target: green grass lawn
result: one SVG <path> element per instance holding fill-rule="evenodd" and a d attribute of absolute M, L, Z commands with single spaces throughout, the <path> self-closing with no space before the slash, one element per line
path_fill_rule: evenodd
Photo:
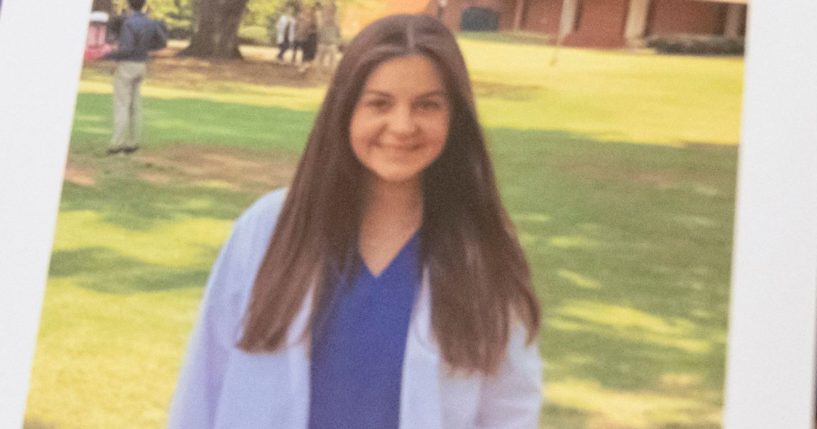
<path fill-rule="evenodd" d="M 529 259 L 545 315 L 540 347 L 546 363 L 543 429 L 657 428 L 696 429 L 720 427 L 733 210 L 743 63 L 741 59 L 655 56 L 651 54 L 561 49 L 556 66 L 550 65 L 552 48 L 535 43 L 510 43 L 506 37 L 465 36 L 460 39 L 474 80 L 480 116 L 486 128 L 504 200 L 514 220 Z M 110 78 L 99 65 L 87 66 L 83 73 L 27 408 L 26 428 L 162 428 L 208 270 L 235 217 L 262 193 L 289 182 L 326 85 L 318 83 L 265 82 L 256 74 L 207 76 L 207 65 L 197 69 L 160 59 L 145 88 L 146 147 L 132 158 L 103 156 L 110 130 Z M 282 73 L 280 66 L 268 65 L 264 73 Z"/>

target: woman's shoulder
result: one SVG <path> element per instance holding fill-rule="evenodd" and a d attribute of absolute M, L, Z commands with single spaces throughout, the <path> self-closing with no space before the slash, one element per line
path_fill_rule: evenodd
<path fill-rule="evenodd" d="M 287 189 L 283 188 L 268 193 L 262 196 L 240 215 L 233 225 L 232 232 L 225 251 L 228 255 L 228 259 L 240 265 L 240 270 L 254 273 L 265 253 L 286 198 Z"/>
<path fill-rule="evenodd" d="M 234 229 L 238 230 L 251 229 L 249 230 L 267 229 L 271 229 L 277 221 L 278 216 L 283 207 L 287 192 L 287 188 L 280 188 L 264 195 L 258 199 L 240 215 L 235 224 Z"/>
<path fill-rule="evenodd" d="M 226 324 L 230 326 L 237 325 L 253 284 L 257 271 L 264 256 L 286 196 L 286 188 L 268 193 L 260 198 L 241 214 L 234 224 L 229 238 L 222 248 L 209 278 L 207 290 L 212 297 L 208 300 L 209 305 L 226 308 L 232 322 Z"/>

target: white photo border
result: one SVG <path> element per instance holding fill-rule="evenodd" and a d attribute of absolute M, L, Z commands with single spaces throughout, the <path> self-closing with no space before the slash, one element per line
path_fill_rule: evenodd
<path fill-rule="evenodd" d="M 812 428 L 814 420 L 815 380 L 815 329 L 817 298 L 817 25 L 817 3 L 812 0 L 752 0 L 749 9 L 742 134 L 739 156 L 738 192 L 734 240 L 724 421 L 725 429 Z"/>
<path fill-rule="evenodd" d="M 0 428 L 22 427 L 32 362 L 57 213 L 70 133 L 82 62 L 83 50 L 92 0 L 3 0 L 0 15 L 0 196 L 0 287 L 2 293 L 0 300 L 0 383 L 3 399 L 0 403 Z"/>
<path fill-rule="evenodd" d="M 783 427 L 791 429 L 812 428 L 814 409 L 815 328 L 817 296 L 817 73 L 817 4 L 812 0 L 791 0 L 785 4 L 771 0 L 753 0 L 749 6 L 748 43 L 736 221 L 724 422 L 727 429 Z M 0 287 L 4 293 L 0 303 L 0 379 L 5 387 L 0 411 L 0 427 L 21 427 L 30 372 L 76 96 L 91 0 L 3 0 L 0 16 L 0 189 L 3 203 L 0 209 Z"/>

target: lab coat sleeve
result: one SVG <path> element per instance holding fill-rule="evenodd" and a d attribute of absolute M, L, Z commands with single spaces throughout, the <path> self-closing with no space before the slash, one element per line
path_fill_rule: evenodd
<path fill-rule="evenodd" d="M 508 429 L 538 429 L 543 396 L 542 375 L 543 369 L 537 341 L 526 344 L 527 330 L 520 324 L 515 324 L 512 330 L 508 345 L 506 357 L 497 374 L 485 378 L 482 385 L 477 422 L 477 428 Z"/>
<path fill-rule="evenodd" d="M 210 274 L 196 324 L 189 341 L 186 360 L 182 368 L 175 394 L 169 412 L 168 429 L 208 429 L 213 427 L 224 375 L 228 362 L 229 351 L 236 341 L 241 318 L 241 306 L 240 291 L 236 288 L 245 281 L 246 270 L 243 264 L 241 233 L 238 220 L 230 237 L 222 248 Z"/>

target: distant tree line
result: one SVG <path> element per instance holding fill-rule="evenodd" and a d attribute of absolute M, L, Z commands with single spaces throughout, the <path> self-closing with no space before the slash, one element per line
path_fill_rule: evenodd
<path fill-rule="evenodd" d="M 163 21 L 170 32 L 172 38 L 181 39 L 189 39 L 196 28 L 199 3 L 205 3 L 205 9 L 222 4 L 228 8 L 243 7 L 243 13 L 240 22 L 240 27 L 267 27 L 268 16 L 277 14 L 282 4 L 292 0 L 254 0 L 239 2 L 231 0 L 224 1 L 192 0 L 147 0 L 147 9 L 152 18 Z M 127 0 L 93 0 L 93 10 L 105 11 L 115 15 L 127 9 Z"/>
<path fill-rule="evenodd" d="M 199 57 L 216 58 L 240 58 L 239 43 L 252 41 L 256 43 L 269 42 L 275 35 L 274 27 L 276 20 L 285 7 L 292 6 L 299 8 L 317 2 L 325 3 L 332 2 L 339 6 L 357 3 L 364 3 L 372 0 L 147 0 L 147 9 L 151 17 L 164 22 L 172 39 L 190 39 L 190 44 L 179 54 Z M 93 10 L 100 10 L 115 14 L 127 9 L 127 0 L 93 0 Z"/>

